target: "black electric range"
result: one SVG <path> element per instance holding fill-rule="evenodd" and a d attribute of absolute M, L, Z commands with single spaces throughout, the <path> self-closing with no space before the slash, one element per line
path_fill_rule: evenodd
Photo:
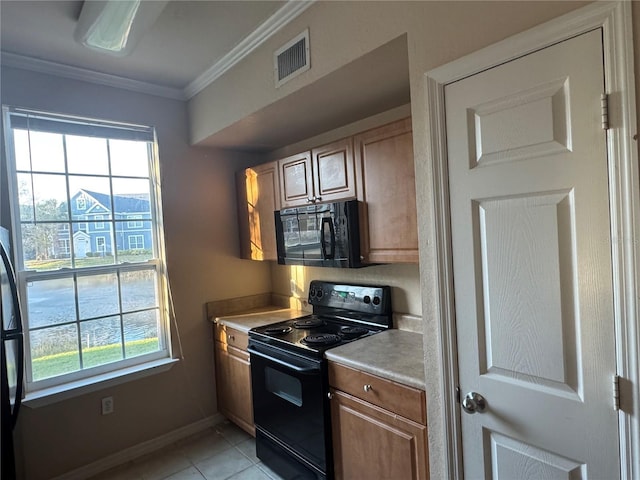
<path fill-rule="evenodd" d="M 333 475 L 328 375 L 324 352 L 328 349 L 392 328 L 391 292 L 388 286 L 347 285 L 313 280 L 309 288 L 308 302 L 313 308 L 312 314 L 249 330 L 249 337 L 257 456 L 285 479 L 332 479 Z"/>

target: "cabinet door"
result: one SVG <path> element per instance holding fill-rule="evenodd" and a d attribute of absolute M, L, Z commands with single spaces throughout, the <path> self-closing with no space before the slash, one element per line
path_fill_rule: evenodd
<path fill-rule="evenodd" d="M 274 210 L 280 210 L 277 162 L 270 162 L 258 166 L 246 169 L 238 175 L 238 191 L 240 232 L 241 240 L 241 254 L 242 258 L 257 260 L 277 260 L 277 254 L 275 232 Z"/>
<path fill-rule="evenodd" d="M 311 152 L 304 152 L 299 154 L 282 159 L 278 161 L 278 169 L 280 177 L 280 190 L 281 208 L 287 208 L 297 206 L 306 205 L 312 202 L 314 197 L 313 188 L 311 157 Z"/>
<path fill-rule="evenodd" d="M 366 263 L 418 263 L 418 245 L 416 203 L 414 161 L 412 140 L 411 119 L 407 118 L 381 127 L 364 132 L 354 137 L 356 163 L 358 175 L 358 199 L 363 201 L 360 212 L 361 234 L 361 253 Z"/>
<path fill-rule="evenodd" d="M 313 162 L 314 186 L 315 202 L 325 202 L 356 198 L 355 173 L 355 166 L 353 154 L 353 139 L 349 137 L 312 150 Z"/>
<path fill-rule="evenodd" d="M 363 401 L 342 392 L 332 389 L 331 409 L 335 476 L 338 480 L 374 478 L 384 479 L 423 480 L 428 478 L 427 447 L 427 427 L 406 419 L 386 410 Z"/>
<path fill-rule="evenodd" d="M 248 433 L 255 436 L 255 429 L 253 419 L 253 412 L 249 354 L 234 347 L 215 341 L 216 383 L 218 410 Z"/>

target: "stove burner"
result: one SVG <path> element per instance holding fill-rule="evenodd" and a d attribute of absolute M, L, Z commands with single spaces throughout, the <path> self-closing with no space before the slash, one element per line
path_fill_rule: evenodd
<path fill-rule="evenodd" d="M 265 333 L 275 335 L 283 335 L 288 333 L 292 331 L 292 328 L 289 326 L 271 326 L 264 329 Z"/>
<path fill-rule="evenodd" d="M 316 334 L 312 334 L 305 337 L 302 342 L 310 346 L 323 346 L 332 345 L 340 343 L 341 339 L 340 335 L 328 333 L 318 333 Z"/>
<path fill-rule="evenodd" d="M 367 328 L 356 326 L 342 326 L 340 329 L 340 334 L 349 339 L 356 338 L 365 334 L 368 332 Z"/>
<path fill-rule="evenodd" d="M 296 320 L 293 324 L 294 328 L 302 329 L 307 328 L 315 328 L 320 327 L 325 325 L 326 323 L 325 321 L 319 318 L 315 317 L 305 318 Z"/>

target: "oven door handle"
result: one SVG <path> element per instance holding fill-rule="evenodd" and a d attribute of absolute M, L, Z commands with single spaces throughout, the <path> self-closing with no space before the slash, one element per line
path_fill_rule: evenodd
<path fill-rule="evenodd" d="M 318 372 L 320 368 L 315 366 L 309 367 L 301 367 L 279 359 L 263 353 L 258 351 L 250 346 L 249 345 L 248 350 L 251 355 L 255 355 L 261 358 L 302 374 L 313 374 Z"/>

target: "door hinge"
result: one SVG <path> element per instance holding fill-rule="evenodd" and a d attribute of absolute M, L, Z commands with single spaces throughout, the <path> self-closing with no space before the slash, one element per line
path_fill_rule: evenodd
<path fill-rule="evenodd" d="M 614 409 L 615 411 L 619 411 L 620 407 L 620 376 L 618 375 L 614 375 L 613 378 L 613 391 Z"/>
<path fill-rule="evenodd" d="M 602 130 L 609 130 L 609 112 L 608 114 L 609 108 L 609 95 L 605 93 L 601 93 L 601 112 Z"/>

